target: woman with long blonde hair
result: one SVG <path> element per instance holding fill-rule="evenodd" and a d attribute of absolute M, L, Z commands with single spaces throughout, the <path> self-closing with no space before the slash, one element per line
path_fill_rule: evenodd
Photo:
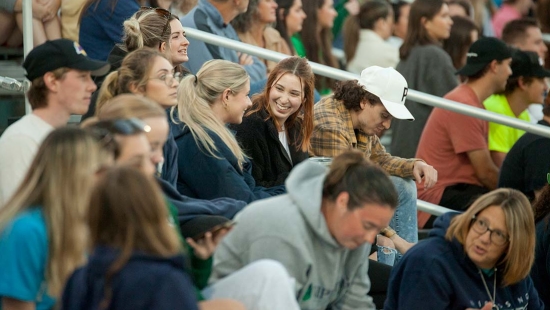
<path fill-rule="evenodd" d="M 23 182 L 14 195 L 0 211 L 0 279 L 0 294 L 2 309 L 20 309 L 27 306 L 39 309 L 50 309 L 54 306 L 69 275 L 79 266 L 85 262 L 85 254 L 87 239 L 87 231 L 84 220 L 91 188 L 97 171 L 109 161 L 109 155 L 100 149 L 96 140 L 92 135 L 80 129 L 67 127 L 55 130 L 44 140 Z"/>
<path fill-rule="evenodd" d="M 211 199 L 222 197 L 229 197 L 248 202 L 277 195 L 285 192 L 284 186 L 280 186 L 269 188 L 257 187 L 251 173 L 252 165 L 239 145 L 233 134 L 225 125 L 230 124 L 240 124 L 247 109 L 252 105 L 249 97 L 250 85 L 249 77 L 245 70 L 240 65 L 224 60 L 213 60 L 205 63 L 196 76 L 188 75 L 182 81 L 178 89 L 178 116 L 183 123 L 181 132 L 174 136 L 179 150 L 178 159 L 178 189 L 180 193 L 194 198 Z"/>

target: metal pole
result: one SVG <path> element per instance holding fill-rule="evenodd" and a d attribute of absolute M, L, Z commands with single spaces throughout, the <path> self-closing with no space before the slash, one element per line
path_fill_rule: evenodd
<path fill-rule="evenodd" d="M 485 110 L 438 97 L 410 89 L 408 93 L 408 98 L 415 101 L 428 105 L 445 109 L 462 114 L 505 125 L 550 138 L 550 128 L 540 125 L 527 122 Z M 269 60 L 277 62 L 290 56 L 276 52 L 209 33 L 190 28 L 186 28 L 186 34 L 190 37 L 211 44 L 216 45 L 235 50 Z M 358 79 L 359 75 L 316 63 L 310 62 L 309 63 L 315 73 L 324 76 L 339 80 L 345 80 Z"/>
<path fill-rule="evenodd" d="M 423 211 L 429 213 L 433 215 L 439 216 L 445 213 L 449 212 L 453 212 L 455 210 L 450 209 L 434 204 L 421 200 L 417 200 L 417 208 L 419 211 Z"/>
<path fill-rule="evenodd" d="M 23 35 L 24 55 L 25 59 L 28 54 L 34 47 L 33 37 L 32 14 L 32 0 L 23 0 L 22 7 L 23 29 Z M 26 96 L 25 97 L 25 114 L 28 114 L 32 112 L 31 107 Z"/>

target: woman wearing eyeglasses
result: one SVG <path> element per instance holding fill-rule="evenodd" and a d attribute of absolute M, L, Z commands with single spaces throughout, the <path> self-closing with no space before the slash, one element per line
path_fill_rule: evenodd
<path fill-rule="evenodd" d="M 134 15 L 123 22 L 123 27 L 120 32 L 119 36 L 123 37 L 123 42 L 114 46 L 109 54 L 108 61 L 111 65 L 111 71 L 113 72 L 119 69 L 124 58 L 131 52 L 142 49 L 156 51 L 161 54 L 166 58 L 177 73 L 185 73 L 186 71 L 181 64 L 188 61 L 187 51 L 189 43 L 185 36 L 185 32 L 177 16 L 173 15 L 168 11 L 160 8 L 154 8 L 142 7 Z M 94 115 L 97 102 L 97 91 L 93 97 L 88 112 L 82 117 L 85 119 Z M 96 80 L 99 88 L 105 81 L 100 78 Z"/>
<path fill-rule="evenodd" d="M 131 93 L 144 96 L 159 104 L 165 110 L 169 109 L 177 104 L 177 88 L 179 80 L 179 74 L 175 73 L 171 64 L 164 55 L 150 49 L 140 49 L 129 54 L 123 61 L 119 70 L 111 73 L 107 76 L 99 91 L 97 103 L 96 114 L 109 99 L 117 95 Z M 171 130 L 167 142 L 162 149 L 164 159 L 160 171 L 161 178 L 175 186 L 177 179 L 177 148 Z"/>
<path fill-rule="evenodd" d="M 87 230 L 84 219 L 92 186 L 97 172 L 105 165 L 112 161 L 112 156 L 106 152 L 101 150 L 95 138 L 90 134 L 78 128 L 67 127 L 54 130 L 42 143 L 31 165 L 25 178 L 14 195 L 0 211 L 0 306 L 3 310 L 20 309 L 53 309 L 67 279 L 74 270 L 85 262 L 85 255 L 87 240 Z"/>
<path fill-rule="evenodd" d="M 544 305 L 539 297 L 531 279 L 529 273 L 534 260 L 535 236 L 534 216 L 528 199 L 520 192 L 516 190 L 503 188 L 488 193 L 480 197 L 462 214 L 452 212 L 440 216 L 436 221 L 428 239 L 410 249 L 392 271 L 388 294 L 384 309 L 484 309 L 544 309 Z"/>

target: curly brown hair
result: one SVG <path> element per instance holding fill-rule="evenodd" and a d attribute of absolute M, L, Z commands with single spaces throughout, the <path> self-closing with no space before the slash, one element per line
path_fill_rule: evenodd
<path fill-rule="evenodd" d="M 377 104 L 382 104 L 380 98 L 364 89 L 358 82 L 358 80 L 350 80 L 346 81 L 341 81 L 336 83 L 336 85 L 333 97 L 334 99 L 342 101 L 347 110 L 359 111 L 363 109 L 361 107 L 361 102 L 366 101 L 373 106 Z"/>

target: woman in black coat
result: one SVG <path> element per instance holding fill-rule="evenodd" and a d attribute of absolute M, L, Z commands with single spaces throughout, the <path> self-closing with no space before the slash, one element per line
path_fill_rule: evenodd
<path fill-rule="evenodd" d="M 231 129 L 235 130 L 237 139 L 245 153 L 253 163 L 252 174 L 257 184 L 266 187 L 283 184 L 291 169 L 299 163 L 308 158 L 308 150 L 313 127 L 314 75 L 306 59 L 298 57 L 290 57 L 281 61 L 271 72 L 268 78 L 265 90 L 260 94 L 253 98 L 253 106 L 246 114 L 241 124 L 231 126 Z"/>

